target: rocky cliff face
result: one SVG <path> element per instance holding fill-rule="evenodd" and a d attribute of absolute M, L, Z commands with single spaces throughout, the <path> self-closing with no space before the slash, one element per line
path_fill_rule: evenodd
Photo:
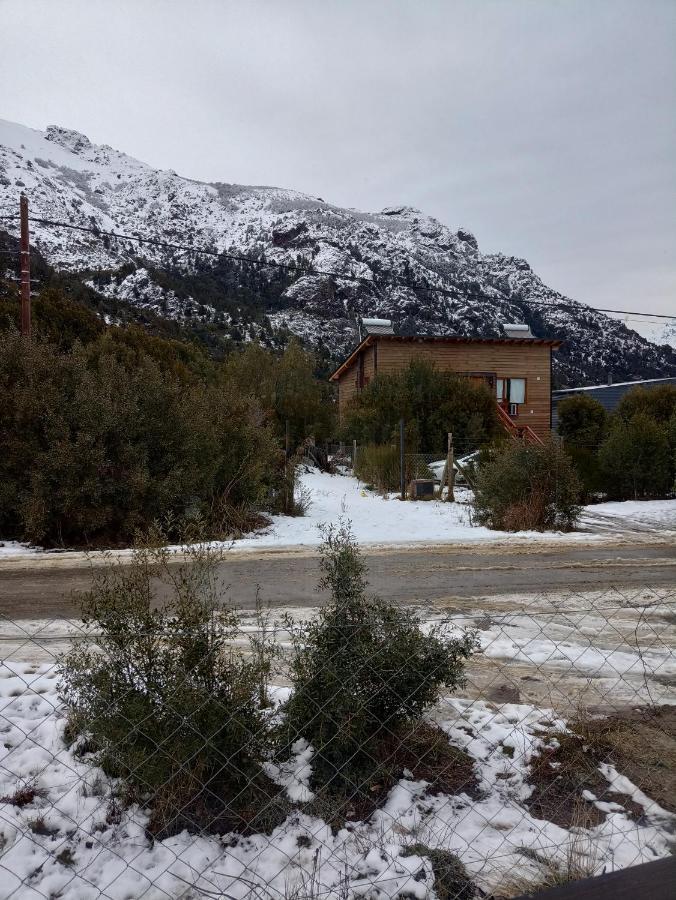
<path fill-rule="evenodd" d="M 668 346 L 657 346 L 619 322 L 569 299 L 543 284 L 524 259 L 481 252 L 473 234 L 466 228 L 453 230 L 416 209 L 394 206 L 373 214 L 340 207 L 295 191 L 266 187 L 200 183 L 150 167 L 107 146 L 95 146 L 85 136 L 65 128 L 49 127 L 45 133 L 0 121 L 0 206 L 5 213 L 16 208 L 20 191 L 27 191 L 33 215 L 100 230 L 191 245 L 217 254 L 224 251 L 264 262 L 291 264 L 296 268 L 286 271 L 171 250 L 33 223 L 33 240 L 51 265 L 77 272 L 105 296 L 117 297 L 170 318 L 221 328 L 242 339 L 283 340 L 289 332 L 337 357 L 355 341 L 357 315 L 391 317 L 402 332 L 498 335 L 504 322 L 525 321 L 540 336 L 560 337 L 565 341 L 554 366 L 560 385 L 603 382 L 608 372 L 625 380 L 676 374 L 676 351 Z M 16 233 L 16 222 L 5 222 L 10 233 Z"/>

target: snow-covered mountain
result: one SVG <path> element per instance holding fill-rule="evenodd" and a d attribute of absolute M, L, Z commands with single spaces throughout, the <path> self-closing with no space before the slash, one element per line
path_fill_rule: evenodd
<path fill-rule="evenodd" d="M 562 337 L 565 342 L 556 362 L 558 380 L 564 385 L 600 381 L 611 370 L 615 378 L 657 377 L 676 374 L 676 350 L 654 345 L 618 321 L 571 300 L 544 285 L 524 259 L 480 252 L 475 236 L 465 228 L 453 230 L 417 210 L 397 205 L 375 214 L 338 207 L 300 192 L 270 187 L 198 182 L 149 166 L 105 145 L 99 147 L 77 132 L 54 125 L 43 132 L 0 120 L 0 209 L 3 214 L 17 209 L 20 191 L 28 194 L 32 216 L 133 236 L 156 239 L 273 262 L 297 265 L 300 269 L 281 273 L 268 267 L 255 269 L 258 281 L 247 289 L 258 301 L 244 313 L 233 300 L 232 278 L 246 279 L 247 265 L 225 271 L 216 255 L 197 258 L 191 254 L 32 223 L 32 240 L 51 265 L 79 273 L 104 296 L 117 297 L 170 318 L 240 326 L 248 316 L 243 339 L 287 330 L 337 356 L 355 341 L 357 315 L 391 317 L 403 332 L 498 335 L 504 322 L 527 321 L 537 335 Z M 227 278 L 230 301 L 221 303 L 219 287 Z M 270 292 L 261 290 L 261 279 L 277 280 Z M 16 221 L 3 223 L 11 234 L 17 234 Z"/>
<path fill-rule="evenodd" d="M 666 345 L 676 349 L 676 321 L 661 319 L 657 317 L 651 318 L 647 317 L 642 319 L 627 317 L 620 315 L 616 317 L 626 324 L 631 323 L 629 326 L 647 340 L 659 346 Z"/>

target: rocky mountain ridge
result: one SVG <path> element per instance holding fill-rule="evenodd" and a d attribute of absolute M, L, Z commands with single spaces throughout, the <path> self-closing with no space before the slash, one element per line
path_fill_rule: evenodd
<path fill-rule="evenodd" d="M 561 338 L 566 342 L 556 356 L 555 373 L 559 385 L 603 382 L 609 372 L 623 380 L 676 375 L 676 349 L 654 345 L 619 321 L 563 296 L 543 283 L 525 260 L 499 253 L 483 254 L 474 235 L 466 228 L 451 229 L 412 207 L 394 206 L 375 214 L 342 208 L 300 192 L 271 187 L 199 182 L 151 167 L 105 145 L 99 147 L 77 132 L 55 125 L 42 132 L 0 120 L 0 210 L 5 214 L 17 208 L 20 191 L 28 193 L 32 217 L 71 223 L 97 233 L 31 223 L 32 240 L 51 265 L 77 273 L 105 297 L 116 297 L 163 316 L 220 330 L 239 340 L 262 340 L 274 345 L 293 333 L 335 359 L 356 341 L 356 317 L 366 315 L 392 318 L 401 332 L 409 333 L 499 335 L 505 322 L 526 321 L 537 335 Z M 199 254 L 100 235 L 100 231 L 191 246 L 207 252 Z M 13 219 L 2 222 L 11 234 L 17 234 L 17 221 Z M 230 254 L 253 261 L 232 260 L 218 254 Z M 272 268 L 273 262 L 293 268 Z"/>

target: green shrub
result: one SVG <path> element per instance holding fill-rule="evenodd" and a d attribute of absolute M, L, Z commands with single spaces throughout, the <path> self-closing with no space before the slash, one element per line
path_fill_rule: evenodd
<path fill-rule="evenodd" d="M 166 341 L 129 334 L 123 337 L 105 334 L 85 345 L 63 350 L 38 341 L 29 344 L 14 333 L 0 334 L 0 445 L 0 536 L 54 545 L 92 545 L 130 543 L 136 530 L 146 530 L 154 520 L 200 514 L 216 534 L 231 534 L 243 519 L 255 524 L 261 510 L 274 506 L 283 473 L 283 459 L 278 442 L 256 403 L 219 380 L 217 368 L 205 360 L 181 360 Z"/>
<path fill-rule="evenodd" d="M 371 486 L 383 493 L 395 491 L 400 487 L 400 455 L 399 448 L 394 445 L 366 445 L 358 447 L 354 470 L 355 476 L 366 485 Z"/>
<path fill-rule="evenodd" d="M 242 395 L 253 399 L 266 414 L 280 439 L 286 440 L 288 422 L 288 435 L 292 452 L 306 439 L 313 436 L 320 443 L 333 435 L 333 416 L 329 385 L 316 377 L 317 362 L 314 356 L 303 349 L 294 338 L 282 355 L 277 356 L 255 344 L 249 344 L 242 350 L 235 351 L 224 362 L 224 374 L 226 381 Z"/>
<path fill-rule="evenodd" d="M 347 524 L 325 530 L 321 559 L 322 580 L 319 587 L 330 592 L 330 602 L 321 610 L 317 619 L 293 631 L 295 651 L 291 669 L 293 692 L 284 709 L 284 750 L 301 736 L 314 746 L 313 779 L 317 785 L 350 795 L 359 791 L 363 779 L 379 767 L 379 746 L 406 726 L 419 721 L 424 711 L 437 700 L 443 685 L 452 690 L 463 683 L 463 664 L 475 647 L 475 636 L 470 633 L 459 639 L 450 639 L 441 627 L 423 631 L 414 614 L 366 594 L 365 565 Z"/>
<path fill-rule="evenodd" d="M 666 427 L 644 413 L 637 413 L 628 421 L 618 416 L 614 421 L 609 434 L 599 450 L 599 464 L 605 490 L 610 497 L 621 500 L 664 496 L 674 487 L 674 460 Z"/>
<path fill-rule="evenodd" d="M 599 401 L 594 398 L 583 394 L 568 397 L 560 401 L 557 406 L 558 420 L 558 432 L 568 446 L 597 448 L 605 436 L 607 421 L 607 414 L 605 409 Z"/>
<path fill-rule="evenodd" d="M 269 661 L 267 648 L 259 643 L 247 660 L 229 644 L 238 631 L 237 615 L 222 605 L 216 569 L 217 554 L 198 546 L 189 550 L 187 561 L 176 567 L 167 551 L 149 547 L 136 551 L 130 565 L 112 564 L 99 575 L 83 601 L 84 636 L 60 661 L 60 695 L 69 713 L 68 734 L 94 751 L 93 760 L 109 775 L 121 779 L 121 802 L 142 802 L 152 808 L 149 831 L 161 837 L 188 829 L 220 832 L 262 827 L 277 788 L 267 782 L 260 769 L 269 736 L 260 701 Z M 155 608 L 152 595 L 157 591 L 166 594 L 161 608 Z M 155 541 L 166 541 L 166 535 L 156 534 Z"/>
<path fill-rule="evenodd" d="M 631 390 L 624 395 L 618 405 L 616 412 L 617 417 L 627 421 L 631 420 L 636 415 L 640 413 L 663 425 L 667 424 L 672 416 L 676 413 L 676 385 L 666 384 L 650 388 L 637 387 Z"/>
<path fill-rule="evenodd" d="M 603 490 L 603 482 L 600 472 L 598 457 L 598 450 L 607 433 L 607 412 L 599 401 L 585 394 L 580 394 L 568 397 L 558 403 L 558 431 L 563 439 L 565 448 L 573 463 L 582 483 L 584 496 L 587 501 Z"/>
<path fill-rule="evenodd" d="M 400 418 L 407 422 L 407 449 L 412 452 L 439 453 L 441 457 L 446 454 L 448 432 L 453 431 L 456 454 L 462 454 L 475 449 L 489 440 L 500 431 L 494 394 L 485 386 L 450 372 L 439 370 L 425 360 L 413 360 L 407 368 L 400 372 L 388 375 L 378 374 L 353 400 L 346 411 L 343 429 L 346 437 L 357 440 L 360 446 L 368 444 L 386 444 L 398 438 Z"/>
<path fill-rule="evenodd" d="M 568 456 L 558 442 L 551 440 L 544 445 L 515 442 L 504 443 L 488 453 L 477 468 L 475 479 L 474 508 L 477 521 L 491 528 L 506 530 L 567 530 L 575 526 L 579 513 L 580 481 Z"/>

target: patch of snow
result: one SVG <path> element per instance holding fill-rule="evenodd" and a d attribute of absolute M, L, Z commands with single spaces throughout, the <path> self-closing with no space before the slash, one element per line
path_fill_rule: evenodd
<path fill-rule="evenodd" d="M 605 516 L 611 516 L 619 520 L 628 519 L 643 522 L 667 525 L 671 531 L 672 526 L 676 529 L 676 499 L 662 500 L 630 501 L 608 502 L 594 504 L 584 507 L 584 512 L 591 516 L 595 513 Z"/>
<path fill-rule="evenodd" d="M 305 802 L 313 799 L 314 795 L 309 786 L 309 782 L 312 772 L 311 763 L 314 753 L 314 749 L 305 739 L 299 739 L 291 746 L 292 754 L 290 759 L 279 764 L 268 762 L 264 764 L 264 770 L 271 780 L 285 789 L 288 798 L 293 802 Z"/>
<path fill-rule="evenodd" d="M 65 721 L 56 690 L 56 673 L 52 665 L 36 666 L 14 660 L 0 666 L 0 712 L 4 737 L 0 750 L 0 796 L 10 796 L 21 785 L 38 787 L 34 800 L 21 808 L 5 801 L 0 808 L 0 839 L 3 849 L 1 897 L 21 896 L 31 900 L 57 895 L 66 900 L 96 900 L 102 893 L 113 900 L 142 896 L 150 900 L 192 894 L 276 900 L 311 884 L 320 895 L 338 893 L 346 878 L 350 898 L 377 896 L 381 898 L 432 897 L 434 878 L 428 858 L 409 853 L 414 843 L 454 851 L 483 890 L 494 890 L 514 869 L 537 878 L 537 869 L 523 855 L 523 847 L 565 862 L 567 849 L 580 833 L 534 817 L 524 804 L 530 794 L 529 765 L 551 732 L 567 727 L 552 711 L 523 704 L 495 705 L 452 697 L 444 698 L 433 715 L 453 743 L 471 755 L 482 792 L 480 796 L 428 794 L 426 782 L 403 776 L 390 793 L 384 806 L 367 822 L 355 822 L 335 832 L 319 818 L 295 810 L 270 834 L 203 836 L 183 832 L 165 840 L 151 841 L 145 830 L 150 812 L 134 805 L 111 822 L 108 811 L 116 783 L 66 746 L 63 737 Z M 636 824 L 614 805 L 603 824 L 583 832 L 596 868 L 610 870 L 669 855 L 676 818 L 645 797 L 631 782 L 609 769 L 603 772 L 612 784 L 641 803 L 646 813 Z M 312 748 L 299 742 L 288 767 L 274 772 L 288 795 L 306 799 Z M 73 857 L 72 867 L 57 858 L 67 849 Z"/>
<path fill-rule="evenodd" d="M 12 541 L 0 541 L 0 559 L 21 556 L 31 555 L 43 552 L 40 548 L 24 543 Z"/>
<path fill-rule="evenodd" d="M 465 502 L 448 503 L 439 501 L 400 501 L 397 495 L 382 496 L 368 490 L 355 477 L 309 470 L 299 473 L 299 487 L 309 499 L 310 505 L 307 515 L 300 517 L 274 516 L 270 527 L 264 531 L 233 542 L 233 548 L 284 546 L 317 546 L 322 540 L 320 526 L 337 522 L 341 517 L 350 520 L 356 541 L 365 545 L 402 545 L 509 540 L 548 541 L 559 539 L 588 540 L 590 535 L 530 532 L 511 533 L 496 531 L 472 524 L 470 506 Z M 458 498 L 468 499 L 470 493 L 458 488 Z"/>

